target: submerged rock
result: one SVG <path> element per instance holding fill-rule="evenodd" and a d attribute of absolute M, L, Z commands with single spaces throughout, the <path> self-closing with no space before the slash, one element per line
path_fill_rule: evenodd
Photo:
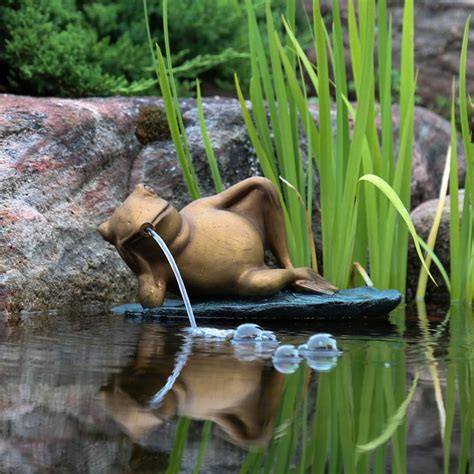
<path fill-rule="evenodd" d="M 450 196 L 447 196 L 444 207 L 434 250 L 436 254 L 448 273 L 450 273 Z M 418 234 L 426 241 L 427 240 L 431 229 L 438 205 L 440 199 L 433 199 L 425 202 L 419 206 L 410 214 Z M 412 240 L 410 240 L 409 247 L 409 258 L 408 263 L 407 286 L 410 290 L 410 298 L 415 294 L 421 265 Z M 442 295 L 447 296 L 448 290 L 442 277 L 436 266 L 432 262 L 430 271 L 438 285 L 437 288 L 430 279 L 428 280 L 427 293 L 431 295 Z M 464 190 L 460 190 L 459 197 L 459 211 L 462 212 L 464 197 Z"/>
<path fill-rule="evenodd" d="M 1 247 L 0 278 L 0 308 L 12 311 L 42 309 L 89 302 L 106 301 L 133 301 L 136 295 L 135 278 L 111 246 L 105 244 L 97 231 L 97 226 L 108 218 L 138 182 L 152 185 L 161 196 L 180 209 L 189 200 L 172 141 L 162 141 L 159 114 L 144 119 L 143 110 L 157 110 L 163 103 L 157 98 L 58 99 L 0 95 L 0 209 Z M 234 99 L 213 98 L 204 100 L 204 112 L 209 133 L 226 187 L 260 171 L 245 129 L 238 102 Z M 190 149 L 204 196 L 213 193 L 213 185 L 201 136 L 195 100 L 183 100 L 181 104 Z M 436 170 L 439 162 L 444 161 L 445 149 L 440 146 L 433 147 L 431 139 L 420 142 L 429 147 L 426 153 L 420 147 L 419 156 L 430 156 L 425 168 Z M 450 127 L 440 117 L 417 109 L 417 120 L 426 124 L 421 130 L 439 130 Z M 146 130 L 148 122 L 153 129 Z M 422 198 L 430 197 L 426 192 Z"/>

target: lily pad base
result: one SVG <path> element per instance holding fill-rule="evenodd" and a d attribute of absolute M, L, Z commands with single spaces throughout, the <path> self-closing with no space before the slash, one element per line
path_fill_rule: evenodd
<path fill-rule="evenodd" d="M 298 320 L 311 319 L 332 320 L 344 318 L 358 318 L 362 317 L 373 318 L 383 317 L 398 306 L 403 296 L 397 290 L 379 290 L 372 287 L 359 287 L 340 291 L 333 295 L 310 294 L 283 292 L 267 297 L 251 298 L 235 297 L 204 299 L 191 299 L 194 314 L 198 320 L 224 318 L 239 320 Z M 112 308 L 114 312 L 134 316 L 145 316 L 162 320 L 187 318 L 186 310 L 182 301 L 167 299 L 161 307 L 150 309 L 144 309 L 138 304 L 126 304 Z"/>

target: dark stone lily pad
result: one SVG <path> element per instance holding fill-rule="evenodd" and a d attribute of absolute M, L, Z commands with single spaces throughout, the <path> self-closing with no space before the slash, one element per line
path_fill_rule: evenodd
<path fill-rule="evenodd" d="M 208 319 L 227 318 L 239 320 L 257 320 L 272 319 L 277 320 L 324 319 L 331 320 L 344 318 L 377 317 L 383 317 L 398 306 L 402 298 L 401 294 L 395 290 L 380 290 L 370 287 L 360 287 L 340 291 L 333 295 L 306 294 L 289 292 L 281 292 L 270 297 L 250 298 L 235 298 L 191 299 L 193 310 L 197 319 Z M 138 304 L 127 304 L 112 308 L 114 312 L 131 316 L 144 316 L 163 320 L 183 318 L 187 317 L 184 305 L 181 300 L 168 300 L 161 307 L 145 310 Z"/>

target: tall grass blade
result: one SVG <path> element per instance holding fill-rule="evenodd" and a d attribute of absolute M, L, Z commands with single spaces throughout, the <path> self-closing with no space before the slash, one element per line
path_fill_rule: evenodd
<path fill-rule="evenodd" d="M 199 81 L 196 81 L 198 111 L 200 127 L 202 136 L 209 165 L 215 189 L 217 193 L 222 192 L 224 188 L 219 170 L 212 146 L 208 134 L 204 116 L 201 92 Z"/>
<path fill-rule="evenodd" d="M 201 435 L 201 439 L 198 450 L 197 458 L 195 464 L 194 471 L 193 469 L 193 474 L 199 474 L 202 464 L 203 464 L 207 448 L 211 434 L 212 426 L 212 422 L 208 420 L 203 423 Z"/>
<path fill-rule="evenodd" d="M 437 268 L 441 275 L 448 291 L 451 291 L 451 283 L 450 278 L 446 269 L 438 257 L 434 252 L 422 238 L 418 236 L 418 241 L 421 247 L 426 253 L 430 258 Z"/>
<path fill-rule="evenodd" d="M 157 53 L 157 66 L 159 83 L 162 92 L 164 105 L 172 139 L 174 143 L 179 161 L 189 193 L 192 199 L 196 199 L 200 197 L 200 192 L 195 173 L 190 162 L 189 152 L 187 150 L 186 140 L 180 129 L 180 119 L 181 115 L 180 110 L 176 108 L 172 93 L 170 84 L 172 84 L 173 79 L 168 79 L 166 67 L 160 47 L 157 45 L 156 49 Z"/>
<path fill-rule="evenodd" d="M 293 191 L 296 195 L 299 201 L 304 212 L 305 212 L 307 233 L 310 239 L 311 262 L 311 266 L 316 272 L 318 269 L 314 236 L 312 229 L 312 224 L 310 216 L 306 208 L 305 207 L 305 203 L 302 196 L 296 188 L 284 178 L 280 176 L 280 180 Z"/>
<path fill-rule="evenodd" d="M 400 199 L 392 188 L 383 180 L 379 177 L 374 175 L 365 175 L 360 178 L 360 181 L 366 181 L 374 185 L 385 194 L 401 217 L 404 221 L 413 239 L 417 253 L 427 273 L 435 284 L 436 283 L 430 272 L 424 260 L 418 240 L 418 236 L 415 228 L 410 218 L 410 216 Z"/>
<path fill-rule="evenodd" d="M 463 209 L 461 221 L 460 242 L 460 255 L 462 255 L 463 263 L 459 269 L 461 276 L 461 286 L 459 294 L 460 299 L 472 301 L 472 280 L 474 276 L 472 269 L 472 250 L 473 214 L 472 201 L 474 198 L 474 145 L 471 141 L 471 136 L 468 115 L 468 95 L 466 83 L 467 55 L 469 36 L 469 31 L 470 17 L 468 17 L 465 26 L 462 45 L 460 61 L 459 84 L 459 112 L 461 124 L 461 132 L 466 162 L 466 180 Z"/>
<path fill-rule="evenodd" d="M 438 204 L 428 238 L 427 244 L 430 249 L 434 251 L 434 248 L 443 212 L 447 194 L 450 170 L 451 152 L 451 148 L 449 145 L 448 149 L 441 184 Z M 420 271 L 416 295 L 416 301 L 424 300 L 427 286 L 428 275 L 423 267 Z M 430 268 L 431 263 L 431 258 L 428 254 L 425 259 L 425 267 Z"/>

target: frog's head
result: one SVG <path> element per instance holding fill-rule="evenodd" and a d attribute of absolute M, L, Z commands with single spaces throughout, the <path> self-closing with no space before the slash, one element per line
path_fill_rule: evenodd
<path fill-rule="evenodd" d="M 98 231 L 104 239 L 119 248 L 125 247 L 139 239 L 147 237 L 146 228 L 151 227 L 162 236 L 165 241 L 171 230 L 178 224 L 180 219 L 178 211 L 165 200 L 159 197 L 150 186 L 142 184 L 138 184 L 134 190 L 114 212 L 110 219 L 99 226 Z"/>

